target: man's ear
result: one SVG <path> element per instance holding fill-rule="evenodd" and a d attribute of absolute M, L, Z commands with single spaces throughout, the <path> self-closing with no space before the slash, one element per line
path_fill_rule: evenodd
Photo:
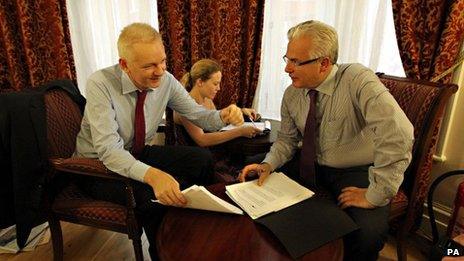
<path fill-rule="evenodd" d="M 331 63 L 329 58 L 327 57 L 323 57 L 321 63 L 320 71 L 323 72 L 325 72 L 329 70 L 330 68 Z"/>
<path fill-rule="evenodd" d="M 125 59 L 121 58 L 120 57 L 119 62 L 120 68 L 125 72 L 127 73 L 128 69 L 127 65 L 127 61 Z"/>

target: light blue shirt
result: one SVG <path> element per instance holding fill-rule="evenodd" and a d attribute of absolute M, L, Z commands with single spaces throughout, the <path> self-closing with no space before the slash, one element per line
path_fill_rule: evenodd
<path fill-rule="evenodd" d="M 134 128 L 135 108 L 137 97 L 137 88 L 132 82 L 126 73 L 121 70 L 118 64 L 101 70 L 92 74 L 87 81 L 86 92 L 87 101 L 81 125 L 81 129 L 77 136 L 75 156 L 80 157 L 99 158 L 108 169 L 121 175 L 143 182 L 143 177 L 150 166 L 134 158 L 130 152 L 134 136 Z M 224 126 L 218 111 L 214 110 L 208 110 L 196 103 L 190 96 L 185 89 L 170 73 L 166 72 L 162 78 L 159 87 L 149 89 L 145 100 L 144 109 L 146 131 L 145 144 L 149 144 L 155 135 L 167 105 L 196 124 L 207 130 L 214 131 Z"/>

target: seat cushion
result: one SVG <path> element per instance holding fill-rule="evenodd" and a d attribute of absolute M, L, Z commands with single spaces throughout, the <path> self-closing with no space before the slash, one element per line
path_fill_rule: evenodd
<path fill-rule="evenodd" d="M 120 205 L 105 201 L 95 200 L 84 194 L 78 187 L 73 184 L 68 186 L 56 197 L 52 207 L 53 211 L 57 214 L 65 216 L 69 216 L 80 221 L 101 222 L 106 224 L 102 225 L 111 225 L 124 226 L 126 225 L 127 213 L 125 206 Z"/>

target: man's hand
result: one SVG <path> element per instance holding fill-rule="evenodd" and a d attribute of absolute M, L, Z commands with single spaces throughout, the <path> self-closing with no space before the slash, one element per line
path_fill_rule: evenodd
<path fill-rule="evenodd" d="M 339 201 L 338 205 L 343 209 L 347 208 L 348 207 L 355 207 L 369 209 L 375 208 L 376 207 L 369 202 L 368 202 L 365 196 L 367 189 L 364 189 L 356 187 L 347 187 L 342 189 L 342 193 L 339 195 L 338 200 Z"/>
<path fill-rule="evenodd" d="M 148 184 L 153 188 L 156 197 L 163 205 L 182 206 L 186 206 L 187 202 L 180 190 L 179 184 L 172 176 L 167 173 L 155 168 L 150 167 L 147 171 L 144 177 L 144 182 Z"/>
<path fill-rule="evenodd" d="M 220 112 L 220 116 L 222 120 L 225 124 L 232 124 L 238 126 L 242 125 L 244 121 L 243 116 L 241 109 L 234 104 L 232 104 L 227 107 L 221 110 Z"/>
<path fill-rule="evenodd" d="M 244 182 L 247 176 L 258 175 L 259 175 L 258 184 L 260 186 L 262 185 L 264 181 L 270 174 L 271 170 L 271 166 L 267 163 L 263 162 L 265 163 L 257 164 L 251 164 L 244 167 L 240 173 L 238 178 L 240 182 Z"/>

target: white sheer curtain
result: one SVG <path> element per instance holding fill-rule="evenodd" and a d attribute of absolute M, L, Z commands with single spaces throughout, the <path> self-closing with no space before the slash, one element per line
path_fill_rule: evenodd
<path fill-rule="evenodd" d="M 286 51 L 287 40 L 286 33 L 289 28 L 303 21 L 310 20 L 319 20 L 335 27 L 339 35 L 339 56 L 338 63 L 360 62 L 374 71 L 400 76 L 404 76 L 404 71 L 402 67 L 396 40 L 391 4 L 391 0 L 274 0 L 266 2 L 265 9 L 260 76 L 253 107 L 257 109 L 264 118 L 280 119 L 280 104 L 284 90 L 291 82 L 284 70 L 285 65 L 282 58 Z"/>
<path fill-rule="evenodd" d="M 76 67 L 78 86 L 82 94 L 85 94 L 85 83 L 90 74 L 97 70 L 118 63 L 118 57 L 116 41 L 122 28 L 131 23 L 136 22 L 142 22 L 151 24 L 154 28 L 158 29 L 158 22 L 156 0 L 71 0 L 66 2 L 69 20 L 74 59 Z"/>

